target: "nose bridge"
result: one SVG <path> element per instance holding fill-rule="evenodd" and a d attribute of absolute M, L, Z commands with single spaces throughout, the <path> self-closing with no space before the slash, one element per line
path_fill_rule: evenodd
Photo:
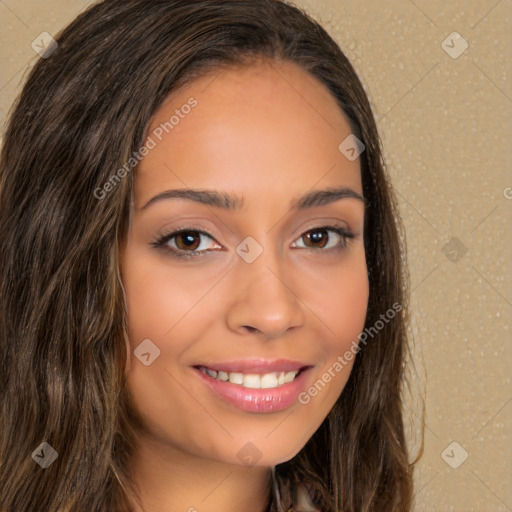
<path fill-rule="evenodd" d="M 272 233 L 266 233 L 265 235 L 260 234 L 257 240 L 249 235 L 237 248 L 237 253 L 242 261 L 238 261 L 239 271 L 239 276 L 241 281 L 246 281 L 246 285 L 254 289 L 263 288 L 270 290 L 275 288 L 274 293 L 279 294 L 284 293 L 281 289 L 284 285 L 283 281 L 289 277 L 290 272 L 286 272 L 281 251 L 279 246 L 275 245 Z"/>
<path fill-rule="evenodd" d="M 230 311 L 230 322 L 235 330 L 241 327 L 248 327 L 255 328 L 266 334 L 276 336 L 281 334 L 289 328 L 301 324 L 303 317 L 301 303 L 294 290 L 292 274 L 286 266 L 278 247 L 273 247 L 271 236 L 266 236 L 261 244 L 249 236 L 237 248 L 239 259 L 236 264 L 236 289 L 233 306 Z"/>

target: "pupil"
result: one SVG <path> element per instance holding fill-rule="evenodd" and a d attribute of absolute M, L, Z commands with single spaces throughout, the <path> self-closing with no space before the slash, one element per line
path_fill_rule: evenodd
<path fill-rule="evenodd" d="M 192 232 L 183 232 L 179 237 L 186 247 L 191 247 L 198 244 L 193 240 L 198 237 L 197 236 L 189 233 L 194 233 Z"/>
<path fill-rule="evenodd" d="M 314 243 L 322 242 L 326 237 L 325 236 L 325 230 L 321 229 L 323 230 L 318 230 L 311 232 L 308 236 L 309 239 Z M 322 248 L 324 244 L 323 243 Z"/>
<path fill-rule="evenodd" d="M 185 243 L 188 244 L 192 244 L 194 240 L 193 241 L 194 237 L 191 235 L 185 235 L 184 237 L 186 241 Z"/>

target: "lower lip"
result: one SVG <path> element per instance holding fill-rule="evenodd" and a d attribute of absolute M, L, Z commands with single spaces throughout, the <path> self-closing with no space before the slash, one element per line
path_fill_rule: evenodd
<path fill-rule="evenodd" d="M 218 380 L 213 378 L 199 370 L 198 368 L 194 368 L 205 383 L 221 398 L 230 404 L 244 411 L 251 412 L 267 413 L 281 411 L 288 408 L 295 403 L 300 392 L 305 388 L 306 380 L 306 374 L 309 370 L 309 368 L 302 371 L 292 382 L 284 384 L 275 388 L 259 389 L 248 388 L 235 384 Z"/>

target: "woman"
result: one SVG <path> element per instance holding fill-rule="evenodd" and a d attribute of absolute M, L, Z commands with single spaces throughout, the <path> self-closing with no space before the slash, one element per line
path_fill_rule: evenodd
<path fill-rule="evenodd" d="M 345 55 L 323 29 L 299 9 L 278 0 L 161 1 L 111 0 L 95 4 L 70 24 L 33 69 L 10 117 L 1 157 L 0 207 L 1 319 L 1 445 L 0 506 L 7 511 L 281 511 L 292 510 L 351 511 L 407 511 L 412 505 L 412 474 L 404 432 L 401 393 L 406 352 L 407 293 L 404 251 L 395 199 L 384 169 L 376 125 L 364 89 Z"/>

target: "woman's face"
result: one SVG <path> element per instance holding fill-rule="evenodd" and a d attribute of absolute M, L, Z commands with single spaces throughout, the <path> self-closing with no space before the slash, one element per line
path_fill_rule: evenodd
<path fill-rule="evenodd" d="M 363 241 L 364 203 L 356 197 L 324 194 L 309 196 L 322 190 L 347 189 L 362 196 L 359 159 L 347 159 L 338 147 L 352 132 L 332 96 L 322 84 L 292 63 L 262 61 L 252 67 L 226 70 L 195 81 L 174 93 L 153 117 L 142 161 L 137 169 L 129 231 L 122 250 L 122 276 L 126 292 L 130 356 L 126 370 L 129 388 L 136 406 L 149 424 L 153 441 L 174 451 L 229 463 L 270 466 L 294 457 L 318 428 L 338 398 L 350 374 L 354 360 L 343 355 L 354 347 L 364 326 L 368 297 L 368 282 Z M 232 197 L 232 201 L 212 200 L 213 194 Z M 171 189 L 190 193 L 190 197 L 172 195 Z M 210 368 L 210 376 L 200 369 Z"/>

